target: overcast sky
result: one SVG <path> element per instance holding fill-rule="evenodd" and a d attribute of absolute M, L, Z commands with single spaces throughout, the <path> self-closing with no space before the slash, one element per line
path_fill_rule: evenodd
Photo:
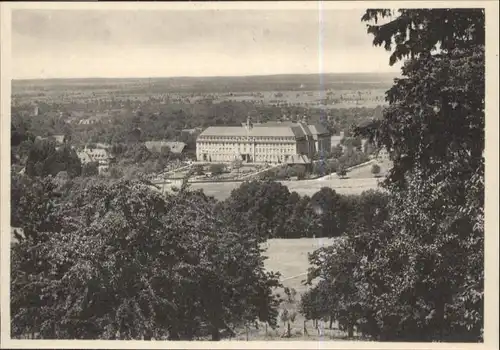
<path fill-rule="evenodd" d="M 180 10 L 134 11 L 84 10 L 14 10 L 12 14 L 12 52 L 13 78 L 104 77 L 217 76 L 333 72 L 397 72 L 399 67 L 389 67 L 389 53 L 382 48 L 372 46 L 372 37 L 366 33 L 366 24 L 360 21 L 363 10 L 204 10 L 193 11 Z"/>

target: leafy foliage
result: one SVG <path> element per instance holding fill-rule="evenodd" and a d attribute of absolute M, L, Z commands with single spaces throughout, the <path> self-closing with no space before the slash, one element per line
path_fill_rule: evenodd
<path fill-rule="evenodd" d="M 214 175 L 218 175 L 222 174 L 225 170 L 225 165 L 223 164 L 211 164 L 209 168 L 210 173 L 211 173 Z"/>
<path fill-rule="evenodd" d="M 11 290 L 12 330 L 14 337 L 32 333 L 41 338 L 80 339 L 190 339 L 211 335 L 214 340 L 220 339 L 220 330 L 232 330 L 243 322 L 260 320 L 275 326 L 278 302 L 271 291 L 279 286 L 278 275 L 264 271 L 261 250 L 257 240 L 239 236 L 216 215 L 214 202 L 199 192 L 180 191 L 177 195 L 165 198 L 141 182 L 122 182 L 112 184 L 95 182 L 83 187 L 66 202 L 61 203 L 55 212 L 61 223 L 46 232 L 38 232 L 44 239 L 38 244 L 22 241 L 12 246 L 12 271 Z"/>
<path fill-rule="evenodd" d="M 346 167 L 342 164 L 340 164 L 337 168 L 336 173 L 340 178 L 344 178 L 347 174 L 347 172 Z"/>
<path fill-rule="evenodd" d="M 346 208 L 343 197 L 337 194 L 335 191 L 328 187 L 323 187 L 311 197 L 310 204 L 314 212 L 317 212 L 320 230 L 317 235 L 319 237 L 332 237 L 339 236 L 344 233 L 347 217 Z"/>
<path fill-rule="evenodd" d="M 225 215 L 231 222 L 235 224 L 241 234 L 257 238 L 264 241 L 268 238 L 283 236 L 284 225 L 287 218 L 287 207 L 289 192 L 287 187 L 277 182 L 269 181 L 252 181 L 250 182 L 245 182 L 239 187 L 231 192 L 231 195 L 222 205 Z"/>
<path fill-rule="evenodd" d="M 81 163 L 75 151 L 67 145 L 65 145 L 57 149 L 54 142 L 46 140 L 36 140 L 29 150 L 26 162 L 26 174 L 33 176 L 45 176 L 50 175 L 54 176 L 61 171 L 67 171 L 71 177 L 79 176 L 81 173 Z"/>
<path fill-rule="evenodd" d="M 484 74 L 485 65 L 484 56 L 484 11 L 479 9 L 435 9 L 431 10 L 401 10 L 401 16 L 385 25 L 369 27 L 371 32 L 376 33 L 374 43 L 387 42 L 387 35 L 397 37 L 399 32 L 423 24 L 422 29 L 418 29 L 418 35 L 396 45 L 393 55 L 399 57 L 404 54 L 403 46 L 415 53 L 414 59 L 406 61 L 402 71 L 404 78 L 396 79 L 394 85 L 387 93 L 387 99 L 390 105 L 384 112 L 384 118 L 364 128 L 360 128 L 356 131 L 375 140 L 378 146 L 382 146 L 393 153 L 394 165 L 389 178 L 391 183 L 404 181 L 404 173 L 416 165 L 433 173 L 439 164 L 457 157 L 465 157 L 476 163 L 470 167 L 477 167 L 481 161 L 484 147 L 484 93 L 485 89 Z M 368 12 L 364 18 L 368 19 L 375 18 L 378 13 Z M 439 44 L 440 48 L 438 53 L 431 52 L 432 48 Z"/>
<path fill-rule="evenodd" d="M 82 170 L 82 176 L 86 176 L 86 177 L 99 175 L 98 174 L 99 172 L 98 165 L 99 167 L 99 163 L 97 162 L 90 162 L 88 163 L 83 165 Z"/>
<path fill-rule="evenodd" d="M 379 165 L 377 164 L 373 164 L 371 169 L 371 173 L 376 176 L 378 176 L 380 173 L 381 169 Z"/>
<path fill-rule="evenodd" d="M 378 147 L 385 147 L 393 156 L 394 166 L 384 186 L 389 190 L 388 201 L 368 193 L 361 197 L 362 208 L 349 224 L 347 234 L 330 247 L 320 249 L 309 257 L 313 266 L 309 274 L 309 280 L 319 277 L 321 281 L 303 300 L 303 312 L 310 317 L 334 313 L 341 325 L 351 331 L 355 327 L 364 334 L 380 340 L 419 341 L 477 341 L 482 339 L 484 287 L 484 224 L 484 11 L 472 9 L 432 9 L 428 10 L 398 10 L 398 16 L 385 24 L 369 26 L 368 31 L 374 35 L 374 43 L 390 50 L 396 42 L 389 64 L 405 57 L 410 57 L 403 67 L 403 78 L 397 79 L 387 95 L 390 106 L 384 110 L 383 118 L 356 130 L 355 134 L 369 136 Z M 390 14 L 389 10 L 368 10 L 362 20 L 376 20 Z"/>

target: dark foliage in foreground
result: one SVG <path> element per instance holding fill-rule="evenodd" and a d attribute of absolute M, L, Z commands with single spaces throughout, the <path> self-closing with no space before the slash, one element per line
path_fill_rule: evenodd
<path fill-rule="evenodd" d="M 354 327 L 363 334 L 379 340 L 404 341 L 482 341 L 484 302 L 484 65 L 484 10 L 466 9 L 433 9 L 429 10 L 401 10 L 396 18 L 384 25 L 369 26 L 368 31 L 375 35 L 374 43 L 391 50 L 391 39 L 397 44 L 391 56 L 391 64 L 404 57 L 410 56 L 403 69 L 403 75 L 386 94 L 390 105 L 385 111 L 383 119 L 358 129 L 356 133 L 370 136 L 375 144 L 386 147 L 393 154 L 394 166 L 385 184 L 389 192 L 388 215 L 385 220 L 348 227 L 347 234 L 331 247 L 320 249 L 310 256 L 312 266 L 308 279 L 320 278 L 321 282 L 302 298 L 302 311 L 310 319 L 334 315 L 352 335 Z M 362 19 L 366 21 L 389 15 L 389 10 L 369 10 Z M 431 51 L 439 42 L 442 52 Z"/>
<path fill-rule="evenodd" d="M 271 293 L 279 285 L 277 274 L 264 271 L 263 258 L 257 239 L 250 236 L 241 236 L 216 215 L 214 202 L 199 192 L 182 191 L 166 198 L 141 182 L 121 182 L 109 184 L 97 180 L 65 187 L 72 196 L 62 195 L 66 200 L 49 198 L 56 190 L 41 183 L 35 186 L 46 186 L 48 193 L 40 192 L 33 194 L 52 204 L 46 208 L 20 200 L 21 207 L 31 204 L 33 212 L 20 210 L 15 218 L 29 234 L 17 237 L 18 243 L 12 246 L 11 295 L 12 336 L 17 337 L 29 335 L 45 339 L 189 339 L 211 336 L 213 340 L 219 340 L 222 332 L 231 333 L 235 328 L 261 320 L 276 326 L 278 300 Z M 22 223 L 27 219 L 37 227 L 27 227 Z M 58 218 L 52 224 L 45 219 Z"/>

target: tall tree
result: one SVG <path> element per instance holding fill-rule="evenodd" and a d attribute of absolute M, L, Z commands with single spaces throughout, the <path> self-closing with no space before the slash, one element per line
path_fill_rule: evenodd
<path fill-rule="evenodd" d="M 165 197 L 141 182 L 122 181 L 114 184 L 99 182 L 83 187 L 58 209 L 61 225 L 42 235 L 46 238 L 37 245 L 26 241 L 12 247 L 12 274 L 11 285 L 12 335 L 18 337 L 31 333 L 43 339 L 188 339 L 211 336 L 213 340 L 219 340 L 223 330 L 233 331 L 245 321 L 251 322 L 256 320 L 276 324 L 278 302 L 272 290 L 279 286 L 278 275 L 264 270 L 262 252 L 258 241 L 252 237 L 241 237 L 228 226 L 223 225 L 215 210 L 214 202 L 200 193 L 182 189 L 178 194 Z"/>
<path fill-rule="evenodd" d="M 472 161 L 471 168 L 477 168 L 481 166 L 484 147 L 484 96 L 485 92 L 484 71 L 485 67 L 484 54 L 485 33 L 484 9 L 430 9 L 428 10 L 399 10 L 397 17 L 385 24 L 379 25 L 368 25 L 368 32 L 374 35 L 374 45 L 383 45 L 387 51 L 393 49 L 390 60 L 391 64 L 408 56 L 413 58 L 406 61 L 402 70 L 403 78 L 395 79 L 395 84 L 387 93 L 388 106 L 383 112 L 384 117 L 363 128 L 357 129 L 358 133 L 368 136 L 378 144 L 393 153 L 394 165 L 389 178 L 390 183 L 404 182 L 404 174 L 417 166 L 429 172 L 433 172 L 442 164 L 458 157 L 464 157 Z M 391 14 L 389 10 L 368 10 L 363 17 L 364 21 L 378 20 Z M 391 44 L 391 40 L 395 40 L 395 48 Z"/>
<path fill-rule="evenodd" d="M 283 237 L 284 233 L 285 222 L 289 214 L 287 205 L 290 194 L 287 187 L 278 182 L 270 181 L 252 181 L 245 182 L 239 187 L 231 192 L 230 196 L 223 205 L 226 211 L 226 216 L 234 222 L 242 234 L 258 237 L 263 240 L 275 237 Z"/>
<path fill-rule="evenodd" d="M 392 51 L 390 63 L 407 58 L 402 70 L 403 75 L 387 93 L 388 107 L 383 112 L 383 118 L 356 130 L 356 134 L 370 137 L 379 147 L 384 146 L 393 156 L 394 166 L 385 183 L 390 195 L 386 212 L 367 212 L 355 220 L 365 223 L 351 227 L 340 249 L 333 255 L 327 252 L 317 263 L 322 272 L 350 271 L 349 290 L 336 289 L 337 299 L 357 308 L 346 311 L 357 319 L 356 324 L 362 332 L 380 340 L 427 340 L 476 341 L 481 339 L 483 326 L 484 172 L 484 11 L 480 9 L 407 9 L 392 13 L 388 10 L 368 10 L 363 17 L 364 21 L 376 21 L 367 30 L 374 35 L 374 43 Z M 377 20 L 393 15 L 386 24 L 377 24 Z M 364 199 L 370 203 L 379 198 L 371 196 Z M 333 303 L 335 311 L 343 304 Z M 335 283 L 335 277 L 325 277 Z"/>
<path fill-rule="evenodd" d="M 79 176 L 81 173 L 81 162 L 76 153 L 69 145 L 65 145 L 58 149 L 57 150 L 54 141 L 42 140 L 37 140 L 32 146 L 28 153 L 26 164 L 26 174 L 33 176 L 45 176 L 50 175 L 54 176 L 61 171 L 67 171 L 71 177 Z"/>
<path fill-rule="evenodd" d="M 329 187 L 323 187 L 311 197 L 310 205 L 318 214 L 321 231 L 318 236 L 325 237 L 331 237 L 340 236 L 343 232 L 344 226 L 342 222 L 346 217 L 342 211 L 342 197 Z"/>

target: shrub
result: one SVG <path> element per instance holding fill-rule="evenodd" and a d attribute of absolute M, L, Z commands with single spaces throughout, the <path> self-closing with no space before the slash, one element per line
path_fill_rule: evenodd
<path fill-rule="evenodd" d="M 380 174 L 381 170 L 380 166 L 377 164 L 373 164 L 373 165 L 371 169 L 371 173 L 376 177 Z"/>

